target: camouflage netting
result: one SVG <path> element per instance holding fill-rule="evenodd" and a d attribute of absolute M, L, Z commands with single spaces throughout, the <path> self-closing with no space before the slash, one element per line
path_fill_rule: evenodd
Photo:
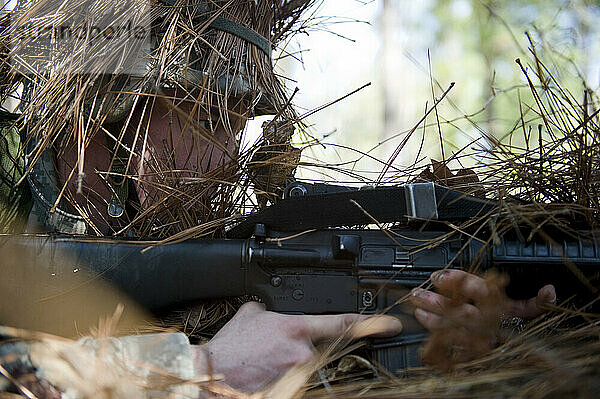
<path fill-rule="evenodd" d="M 120 235 L 165 238 L 194 227 L 196 236 L 205 232 L 197 226 L 208 223 L 207 234 L 221 235 L 226 220 L 248 201 L 251 194 L 248 169 L 260 166 L 257 162 L 248 164 L 255 147 L 246 152 L 240 152 L 241 131 L 247 119 L 255 115 L 270 114 L 290 127 L 298 121 L 281 82 L 273 71 L 271 53 L 279 41 L 286 39 L 305 23 L 300 15 L 316 1 L 184 1 L 167 0 L 154 3 L 76 1 L 60 6 L 52 1 L 21 2 L 12 14 L 3 16 L 1 38 L 3 55 L 0 103 L 19 92 L 20 125 L 26 132 L 28 151 L 28 170 L 43 169 L 43 174 L 51 174 L 46 165 L 55 164 L 56 176 L 37 177 L 42 205 L 34 209 L 46 230 L 103 235 Z M 140 41 L 125 35 L 96 43 L 70 33 L 75 39 L 54 50 L 53 57 L 44 57 L 44 42 L 22 34 L 24 28 L 43 30 L 49 26 L 83 28 L 90 17 L 101 20 L 110 14 L 112 27 L 139 26 L 148 34 Z M 62 223 L 46 223 L 58 209 L 72 218 Z M 77 20 L 83 9 L 86 13 L 86 19 Z M 290 135 L 286 135 L 282 142 L 289 142 Z M 262 185 L 261 192 L 271 187 Z"/>
<path fill-rule="evenodd" d="M 292 173 L 299 156 L 290 144 L 290 121 L 297 121 L 293 110 L 287 107 L 291 94 L 285 92 L 272 72 L 268 51 L 235 36 L 209 26 L 219 17 L 245 25 L 273 43 L 283 40 L 302 24 L 300 13 L 317 1 L 241 1 L 192 3 L 164 2 L 151 10 L 132 10 L 130 14 L 153 22 L 156 45 L 147 71 L 139 76 L 107 75 L 86 59 L 76 59 L 68 73 L 40 74 L 15 73 L 13 60 L 4 62 L 0 94 L 3 101 L 20 86 L 21 116 L 4 127 L 3 134 L 21 129 L 21 137 L 30 138 L 29 169 L 39 175 L 33 166 L 47 155 L 48 165 L 57 164 L 58 179 L 48 213 L 54 205 L 89 224 L 88 234 L 153 236 L 170 241 L 201 236 L 222 236 L 225 224 L 234 221 L 242 203 L 252 202 L 258 207 L 273 201 L 284 179 Z M 534 52 L 530 70 L 523 68 L 536 103 L 523 105 L 522 116 L 502 142 L 486 133 L 480 126 L 475 126 L 482 138 L 424 171 L 421 165 L 403 169 L 388 180 L 379 179 L 376 183 L 391 184 L 425 180 L 500 201 L 499 211 L 457 226 L 447 222 L 443 228 L 476 234 L 486 229 L 488 244 L 506 232 L 517 232 L 524 241 L 552 229 L 574 234 L 598 228 L 600 124 L 597 93 L 587 90 L 574 94 L 562 88 Z M 344 384 L 337 384 L 335 370 L 331 374 L 315 373 L 337 354 L 333 351 L 298 378 L 290 376 L 289 390 L 270 392 L 265 397 L 292 397 L 305 390 L 308 397 L 479 397 L 595 397 L 599 378 L 598 316 L 585 307 L 574 308 L 566 302 L 554 309 L 557 313 L 530 323 L 524 334 L 512 336 L 485 358 L 454 366 L 450 376 L 430 369 L 414 370 L 407 380 L 379 373 L 380 380 L 346 383 L 362 374 L 342 375 Z M 175 326 L 195 337 L 209 337 L 246 297 L 227 301 L 214 301 L 166 315 L 165 326 Z M 173 155 L 180 148 L 167 140 L 154 143 L 148 127 L 153 109 L 161 108 L 169 123 L 188 125 L 194 139 L 185 152 L 199 159 L 194 165 Z M 280 119 L 264 126 L 265 139 L 246 152 L 240 152 L 238 129 L 249 116 L 266 112 L 274 113 Z M 105 211 L 113 198 L 126 209 L 122 217 L 109 219 Z M 597 299 L 599 273 L 580 279 Z M 456 170 L 450 168 L 470 156 L 479 160 L 473 168 Z M 10 47 L 10 29 L 1 34 L 5 58 Z M 141 154 L 148 145 L 163 150 L 145 159 Z M 404 139 L 387 164 L 389 169 L 406 143 Z M 20 164 L 13 179 L 19 178 L 28 167 Z M 216 138 L 212 134 L 218 125 L 225 134 Z M 14 157 L 14 141 L 4 153 Z M 214 144 L 213 150 L 204 153 L 206 141 Z M 253 185 L 257 188 L 256 199 L 249 194 Z M 67 2 L 67 12 L 79 2 Z M 314 372 L 319 378 L 304 384 Z M 373 376 L 370 365 L 363 375 Z M 211 168 L 211 159 L 216 159 L 218 167 Z M 339 166 L 311 165 L 330 169 Z M 135 164 L 145 166 L 142 174 Z M 6 17 L 1 26 L 9 27 Z"/>
<path fill-rule="evenodd" d="M 21 179 L 25 171 L 24 163 L 23 150 L 21 146 L 21 138 L 17 128 L 13 126 L 16 118 L 10 115 L 0 111 L 0 206 L 0 233 L 18 233 L 23 231 L 27 216 L 31 208 L 31 200 L 29 191 L 25 185 L 15 186 L 15 182 Z"/>
<path fill-rule="evenodd" d="M 292 177 L 300 152 L 289 144 L 295 126 L 299 122 L 280 78 L 273 71 L 272 52 L 308 22 L 301 15 L 319 0 L 199 1 L 178 0 L 109 2 L 81 0 L 66 2 L 40 0 L 19 2 L 12 13 L 0 16 L 0 105 L 11 98 L 17 102 L 15 114 L 2 118 L 2 135 L 8 146 L 2 154 L 3 178 L 2 196 L 11 207 L 2 210 L 3 232 L 23 232 L 33 197 L 29 231 L 53 231 L 62 233 L 178 240 L 193 237 L 222 237 L 227 224 L 235 221 L 243 208 L 274 201 L 287 177 Z M 218 300 L 167 316 L 167 326 L 175 325 L 194 336 L 215 332 L 244 300 L 227 301 Z M 142 41 L 123 35 L 95 42 L 76 34 L 78 28 L 85 32 L 87 21 L 110 18 L 110 27 L 143 27 L 145 34 Z M 274 122 L 265 124 L 266 135 L 246 150 L 240 148 L 245 121 L 256 115 L 273 115 Z M 46 42 L 26 32 L 55 32 Z M 57 40 L 66 25 L 70 41 Z"/>

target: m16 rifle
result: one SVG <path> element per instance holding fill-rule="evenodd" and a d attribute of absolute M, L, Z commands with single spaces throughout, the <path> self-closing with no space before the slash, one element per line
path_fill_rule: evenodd
<path fill-rule="evenodd" d="M 272 311 L 299 314 L 329 314 L 353 312 L 373 314 L 385 311 L 401 318 L 404 332 L 396 338 L 370 340 L 369 357 L 393 372 L 420 365 L 419 347 L 427 333 L 412 316 L 412 308 L 402 300 L 414 287 L 425 285 L 433 271 L 449 267 L 470 270 L 475 266 L 481 271 L 497 269 L 510 275 L 509 295 L 521 298 L 532 297 L 544 284 L 555 284 L 562 296 L 583 286 L 564 264 L 569 263 L 571 269 L 597 272 L 600 261 L 600 239 L 590 233 L 584 238 L 564 234 L 548 242 L 538 237 L 526 243 L 515 236 L 506 235 L 491 243 L 464 233 L 409 226 L 387 230 L 373 229 L 323 228 L 335 216 L 324 213 L 332 202 L 338 211 L 346 212 L 343 224 L 368 224 L 374 217 L 384 221 L 397 218 L 398 214 L 424 220 L 442 217 L 448 210 L 439 206 L 450 200 L 465 218 L 490 210 L 490 202 L 425 183 L 392 189 L 348 190 L 289 198 L 278 203 L 281 209 L 295 208 L 302 215 L 302 208 L 311 209 L 310 203 L 320 204 L 313 214 L 295 217 L 296 229 L 281 218 L 273 211 L 249 219 L 229 232 L 238 238 L 193 240 L 155 247 L 146 251 L 147 243 L 98 241 L 73 237 L 28 236 L 6 236 L 5 241 L 24 250 L 23 264 L 52 273 L 54 278 L 73 273 L 72 264 L 64 266 L 53 260 L 58 254 L 67 254 L 78 266 L 87 268 L 93 276 L 108 280 L 146 308 L 157 310 L 203 299 L 246 295 L 257 296 Z M 373 198 L 381 205 L 394 200 L 401 211 L 389 216 L 388 209 L 376 207 Z M 344 196 L 346 200 L 339 202 L 337 196 Z M 248 237 L 249 225 L 255 226 Z"/>

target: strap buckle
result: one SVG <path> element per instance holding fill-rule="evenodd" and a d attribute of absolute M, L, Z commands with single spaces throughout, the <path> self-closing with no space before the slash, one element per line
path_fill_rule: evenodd
<path fill-rule="evenodd" d="M 406 202 L 406 216 L 410 218 L 427 219 L 438 220 L 438 211 L 435 190 L 435 185 L 432 181 L 425 183 L 417 183 L 404 185 L 405 198 Z"/>

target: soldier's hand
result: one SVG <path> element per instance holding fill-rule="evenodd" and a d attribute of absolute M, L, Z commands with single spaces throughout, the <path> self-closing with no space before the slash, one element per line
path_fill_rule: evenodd
<path fill-rule="evenodd" d="M 511 300 L 504 295 L 504 284 L 493 279 L 487 279 L 458 270 L 443 270 L 432 274 L 431 280 L 436 292 L 420 289 L 413 290 L 410 300 L 415 307 L 414 315 L 417 320 L 433 334 L 424 349 L 423 359 L 447 369 L 453 362 L 468 360 L 479 356 L 489 351 L 497 342 L 501 319 L 520 318 L 524 320 L 535 318 L 548 310 L 548 306 L 556 303 L 556 294 L 554 286 L 548 285 L 541 288 L 536 297 L 526 300 Z"/>
<path fill-rule="evenodd" d="M 304 315 L 287 315 L 266 311 L 264 305 L 255 302 L 251 302 L 242 306 L 236 314 L 213 338 L 209 343 L 201 347 L 197 347 L 196 362 L 199 373 L 211 372 L 215 374 L 223 374 L 227 385 L 248 392 L 254 392 L 274 381 L 294 366 L 308 362 L 315 356 L 315 345 L 335 339 L 346 334 L 353 338 L 359 338 L 367 335 L 392 336 L 401 332 L 402 326 L 399 320 L 390 316 L 367 316 L 355 314 L 325 315 L 314 316 Z"/>

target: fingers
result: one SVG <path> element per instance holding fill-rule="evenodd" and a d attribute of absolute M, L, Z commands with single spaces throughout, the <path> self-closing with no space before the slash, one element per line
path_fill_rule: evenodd
<path fill-rule="evenodd" d="M 377 316 L 372 316 L 358 322 L 351 327 L 350 332 L 350 336 L 355 339 L 363 338 L 368 336 L 381 338 L 386 337 L 392 337 L 402 332 L 403 326 L 399 319 L 391 316 L 381 315 Z"/>
<path fill-rule="evenodd" d="M 297 316 L 303 318 L 308 331 L 308 336 L 312 342 L 316 344 L 320 342 L 331 340 L 346 335 L 353 338 L 360 338 L 368 336 L 389 337 L 399 334 L 402 330 L 402 324 L 397 318 L 390 316 L 371 316 L 355 314 L 341 314 L 339 315 Z"/>
<path fill-rule="evenodd" d="M 436 314 L 442 314 L 446 311 L 444 310 L 449 307 L 451 300 L 448 298 L 434 292 L 418 288 L 417 288 L 412 291 L 411 295 L 410 300 L 412 304 L 423 309 Z"/>
<path fill-rule="evenodd" d="M 437 329 L 459 325 L 469 328 L 480 328 L 482 317 L 481 311 L 473 305 L 467 303 L 461 304 L 457 304 L 448 298 L 430 291 L 419 289 L 414 289 L 410 300 L 415 307 L 415 316 L 422 325 L 429 330 Z"/>
<path fill-rule="evenodd" d="M 472 301 L 476 303 L 489 301 L 487 300 L 494 294 L 491 290 L 495 288 L 489 285 L 483 278 L 460 270 L 449 269 L 447 270 L 442 270 L 432 273 L 431 278 L 432 283 L 440 293 L 450 298 L 463 298 Z"/>
<path fill-rule="evenodd" d="M 418 308 L 416 308 L 414 312 L 414 316 L 421 325 L 430 331 L 438 330 L 444 327 L 444 319 L 440 315 Z"/>
<path fill-rule="evenodd" d="M 556 291 L 554 285 L 546 285 L 539 290 L 536 299 L 536 304 L 538 309 L 544 310 L 543 308 L 551 305 L 555 305 L 557 301 Z"/>
<path fill-rule="evenodd" d="M 539 290 L 537 296 L 528 300 L 509 300 L 507 313 L 513 316 L 517 316 L 527 320 L 535 318 L 547 312 L 549 306 L 556 304 L 556 291 L 554 285 L 546 285 Z"/>

